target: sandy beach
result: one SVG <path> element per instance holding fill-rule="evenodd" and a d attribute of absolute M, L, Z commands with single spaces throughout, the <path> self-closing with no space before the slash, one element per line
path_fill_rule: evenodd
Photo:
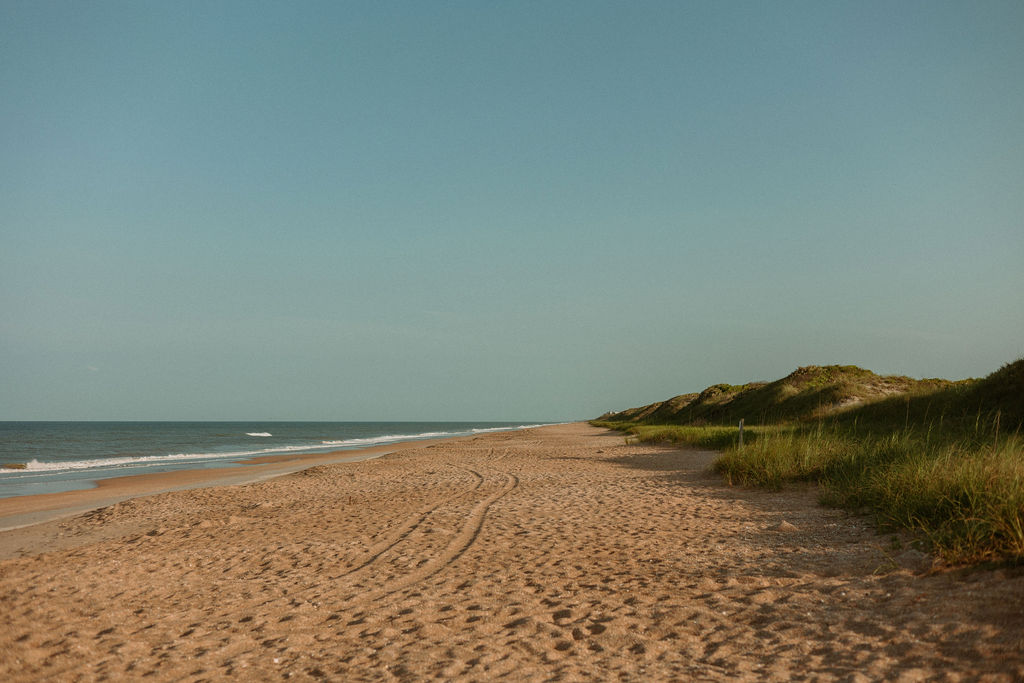
<path fill-rule="evenodd" d="M 874 531 L 867 519 L 817 505 L 814 488 L 791 488 L 779 493 L 730 488 L 706 470 L 715 454 L 625 442 L 622 436 L 582 423 L 411 444 L 371 460 L 325 464 L 302 461 L 303 470 L 252 483 L 138 495 L 168 488 L 167 482 L 122 482 L 106 487 L 127 499 L 84 513 L 0 533 L 0 679 L 14 681 L 189 680 L 661 680 L 1024 680 L 1024 570 L 950 570 Z M 57 515 L 96 493 L 74 492 L 43 501 L 6 501 L 0 517 L 43 511 Z"/>

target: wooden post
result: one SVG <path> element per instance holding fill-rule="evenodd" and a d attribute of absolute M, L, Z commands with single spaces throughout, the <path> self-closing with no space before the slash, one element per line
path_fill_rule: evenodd
<path fill-rule="evenodd" d="M 743 434 L 744 420 L 740 418 L 739 425 L 739 438 L 738 445 L 740 450 L 742 450 L 744 445 L 744 438 Z"/>

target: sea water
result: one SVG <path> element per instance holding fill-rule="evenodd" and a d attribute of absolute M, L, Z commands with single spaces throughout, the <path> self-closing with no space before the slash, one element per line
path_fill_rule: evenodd
<path fill-rule="evenodd" d="M 412 440 L 459 436 L 540 426 L 518 422 L 0 422 L 0 498 L 92 488 L 99 479 L 180 469 L 210 468 L 234 466 L 242 459 L 269 455 L 317 453 L 368 447 Z"/>

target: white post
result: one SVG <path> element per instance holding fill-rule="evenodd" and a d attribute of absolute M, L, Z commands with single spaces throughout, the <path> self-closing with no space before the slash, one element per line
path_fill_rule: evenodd
<path fill-rule="evenodd" d="M 739 442 L 738 440 L 739 449 L 742 450 L 744 445 L 744 438 L 743 434 L 744 420 L 740 418 L 739 423 Z"/>

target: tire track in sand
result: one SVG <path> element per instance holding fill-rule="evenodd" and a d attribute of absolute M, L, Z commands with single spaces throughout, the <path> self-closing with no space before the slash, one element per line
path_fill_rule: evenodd
<path fill-rule="evenodd" d="M 469 495 L 480 488 L 484 481 L 484 477 L 476 471 L 464 467 L 449 466 L 471 474 L 476 480 L 472 487 L 443 499 L 407 517 L 388 537 L 367 549 L 361 562 L 339 574 L 327 578 L 334 581 L 351 575 L 371 565 L 384 554 L 402 542 L 426 520 L 430 514 L 442 506 Z"/>
<path fill-rule="evenodd" d="M 409 586 L 427 579 L 454 563 L 478 538 L 488 511 L 492 505 L 519 486 L 519 478 L 512 473 L 500 472 L 504 480 L 497 491 L 481 501 L 468 513 L 459 531 L 440 554 L 409 573 L 387 581 L 381 588 L 363 597 L 368 601 L 375 601 Z"/>
<path fill-rule="evenodd" d="M 396 547 L 426 521 L 431 514 L 443 506 L 475 492 L 484 484 L 484 478 L 480 473 L 468 468 L 448 465 L 445 467 L 470 473 L 476 479 L 472 486 L 429 505 L 408 516 L 385 538 L 366 549 L 359 560 L 339 573 L 326 577 L 326 581 L 331 582 L 349 578 L 369 568 L 386 553 Z M 315 583 L 290 593 L 289 597 L 293 600 L 314 592 L 322 592 L 324 588 L 323 582 L 319 580 Z M 263 603 L 269 604 L 278 598 Z"/>

